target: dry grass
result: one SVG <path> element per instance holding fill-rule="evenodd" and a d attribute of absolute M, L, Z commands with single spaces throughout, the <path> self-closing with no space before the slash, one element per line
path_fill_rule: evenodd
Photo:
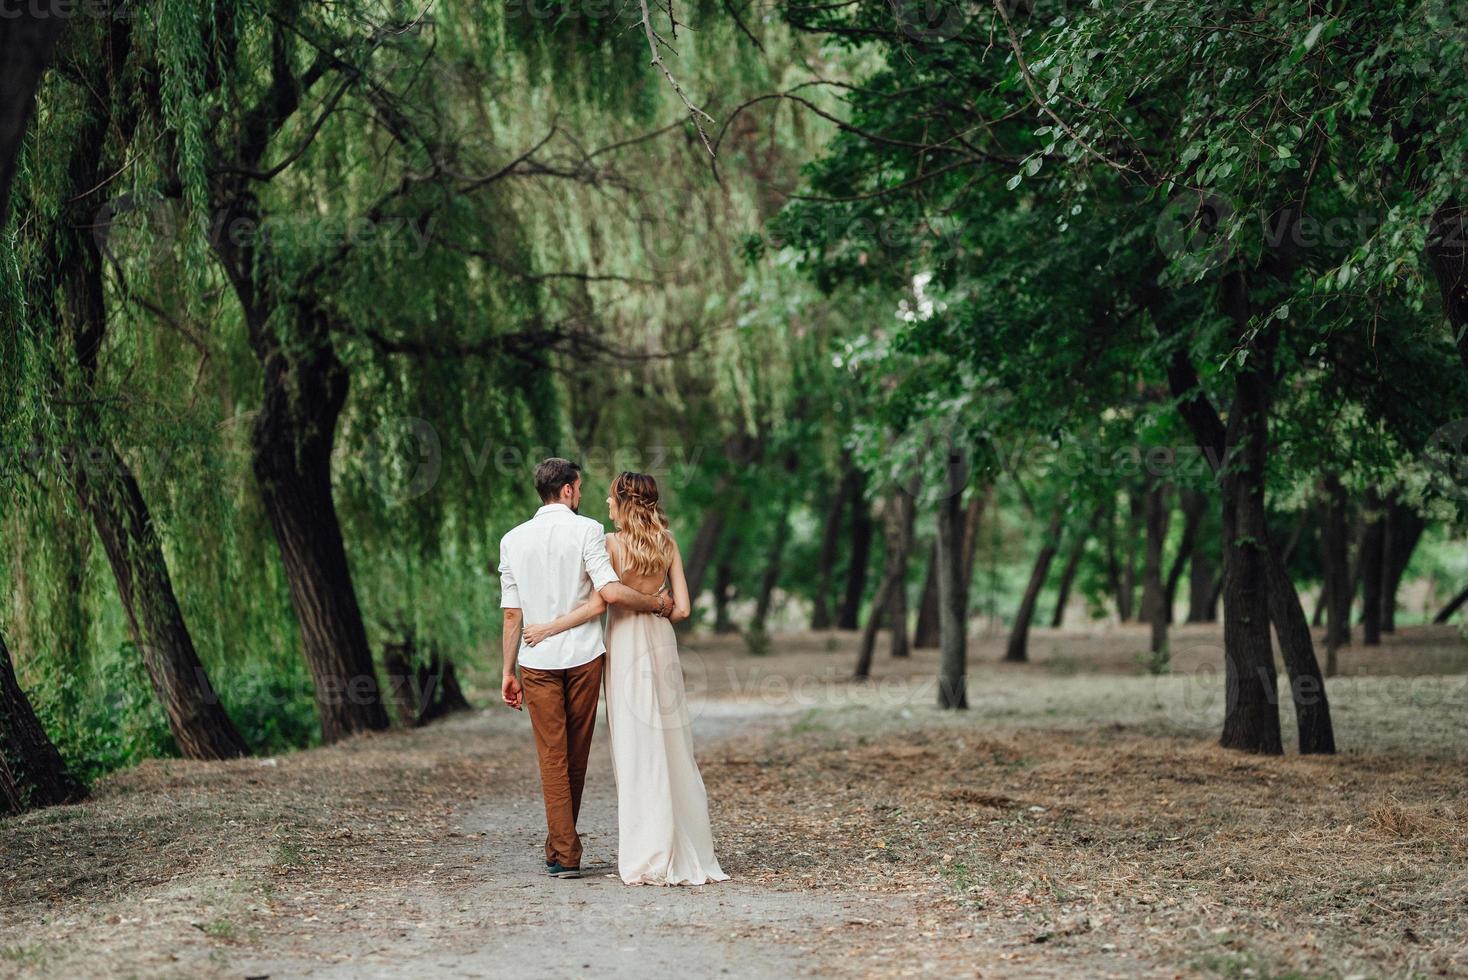
<path fill-rule="evenodd" d="M 818 878 L 864 879 L 898 891 L 925 891 L 948 939 L 994 931 L 1011 965 L 1051 966 L 1069 958 L 1102 963 L 1116 950 L 1144 963 L 1228 973 L 1230 964 L 1275 974 L 1460 975 L 1468 970 L 1468 829 L 1458 817 L 1468 797 L 1462 765 L 1391 756 L 1255 759 L 1202 744 L 1104 730 L 1092 733 L 1024 731 L 1001 737 L 921 724 L 873 737 L 863 734 L 863 720 L 849 715 L 831 720 L 829 729 L 728 748 L 705 770 L 724 825 L 741 828 L 724 845 L 738 844 L 729 864 L 749 874 L 784 866 L 821 870 Z M 967 972 L 985 957 L 941 941 L 949 965 Z"/>

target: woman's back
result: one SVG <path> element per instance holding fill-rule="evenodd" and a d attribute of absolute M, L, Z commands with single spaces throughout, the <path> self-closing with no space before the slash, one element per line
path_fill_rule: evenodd
<path fill-rule="evenodd" d="M 671 558 L 667 559 L 659 571 L 648 573 L 634 572 L 627 568 L 626 557 L 618 532 L 606 536 L 608 553 L 615 571 L 623 584 L 637 591 L 651 594 L 661 589 L 666 582 L 669 569 L 671 565 Z"/>

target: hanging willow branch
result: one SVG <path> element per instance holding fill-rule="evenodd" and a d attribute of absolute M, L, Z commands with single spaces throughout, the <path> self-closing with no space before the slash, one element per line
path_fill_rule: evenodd
<path fill-rule="evenodd" d="M 647 38 L 651 54 L 651 64 L 661 71 L 686 108 L 705 147 L 711 157 L 717 156 L 704 128 L 702 119 L 714 124 L 715 120 L 691 101 L 662 58 L 661 46 L 673 51 L 672 47 L 653 27 L 648 0 L 639 0 L 642 27 Z M 667 10 L 672 26 L 672 32 L 675 38 L 677 23 L 673 11 L 673 0 L 667 0 Z"/>

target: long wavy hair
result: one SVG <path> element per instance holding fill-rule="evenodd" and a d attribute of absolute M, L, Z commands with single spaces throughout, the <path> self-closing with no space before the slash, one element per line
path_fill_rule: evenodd
<path fill-rule="evenodd" d="M 620 532 L 619 540 L 630 570 L 639 574 L 652 574 L 664 571 L 671 562 L 673 545 L 668 520 L 660 504 L 656 480 L 647 474 L 624 471 L 613 480 L 610 491 L 618 506 L 617 526 Z"/>

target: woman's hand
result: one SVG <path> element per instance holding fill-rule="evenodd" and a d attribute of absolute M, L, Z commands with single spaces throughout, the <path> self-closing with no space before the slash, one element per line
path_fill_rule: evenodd
<path fill-rule="evenodd" d="M 537 624 L 524 627 L 523 633 L 526 643 L 532 647 L 544 640 L 556 634 L 550 624 Z"/>

